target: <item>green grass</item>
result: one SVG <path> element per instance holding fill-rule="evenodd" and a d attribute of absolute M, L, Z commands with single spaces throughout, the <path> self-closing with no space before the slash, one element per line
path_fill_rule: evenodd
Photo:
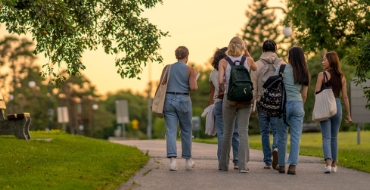
<path fill-rule="evenodd" d="M 360 145 L 357 145 L 357 132 L 340 132 L 338 136 L 338 142 L 339 146 L 338 155 L 338 165 L 349 168 L 370 173 L 370 131 L 361 131 L 361 141 Z M 323 158 L 322 145 L 322 140 L 321 133 L 303 133 L 301 137 L 300 155 L 320 157 Z M 262 150 L 261 139 L 261 135 L 250 135 L 249 138 L 250 148 Z M 217 144 L 217 138 L 213 139 L 195 139 L 194 142 L 201 142 L 206 143 Z M 288 138 L 288 147 L 289 145 L 289 136 Z"/>
<path fill-rule="evenodd" d="M 148 162 L 149 156 L 144 154 L 135 147 L 130 147 L 112 143 L 105 141 L 74 135 L 70 135 L 53 131 L 49 133 L 31 132 L 32 141 L 20 140 L 12 136 L 0 136 L 1 151 L 0 152 L 0 189 L 116 189 L 125 182 Z M 48 139 L 53 139 L 49 142 L 41 139 Z"/>

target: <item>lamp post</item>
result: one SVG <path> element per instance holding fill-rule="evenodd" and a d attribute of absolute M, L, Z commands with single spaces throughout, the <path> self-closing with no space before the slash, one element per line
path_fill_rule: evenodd
<path fill-rule="evenodd" d="M 283 33 L 285 37 L 290 37 L 292 34 L 292 28 L 288 25 L 286 25 L 283 30 L 282 33 Z M 280 7 L 266 7 L 261 9 L 256 13 L 261 13 L 266 10 L 277 9 L 282 10 L 286 15 L 287 13 L 287 12 L 284 8 Z M 249 21 L 249 23 L 256 18 L 257 15 L 256 15 L 252 17 Z"/>
<path fill-rule="evenodd" d="M 52 92 L 52 86 L 51 81 L 49 81 L 48 86 L 49 89 L 48 96 L 49 101 L 48 104 L 49 109 L 48 107 L 49 124 L 47 129 L 45 130 L 48 131 L 52 129 L 52 118 L 54 114 L 54 110 L 52 108 L 52 98 L 51 100 Z"/>
<path fill-rule="evenodd" d="M 90 135 L 90 137 L 93 137 L 94 125 L 94 119 L 95 111 L 99 108 L 98 104 L 94 103 L 92 106 L 93 113 L 92 116 L 92 124 L 90 130 L 91 130 Z"/>

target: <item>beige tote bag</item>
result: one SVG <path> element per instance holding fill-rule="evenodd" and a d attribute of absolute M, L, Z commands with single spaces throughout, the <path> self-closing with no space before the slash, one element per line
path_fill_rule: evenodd
<path fill-rule="evenodd" d="M 171 68 L 172 64 L 166 68 L 165 74 L 167 71 L 167 76 L 163 77 L 160 82 L 160 84 L 156 93 L 153 100 L 152 105 L 152 111 L 157 117 L 162 118 L 164 117 L 163 111 L 165 98 L 167 89 L 167 86 L 170 75 Z"/>
<path fill-rule="evenodd" d="M 332 88 L 330 85 L 325 82 L 325 78 L 327 82 L 328 81 L 327 76 L 325 71 L 324 74 L 324 83 L 321 88 L 320 92 L 316 92 L 315 99 L 314 109 L 312 115 L 312 120 L 315 121 L 322 121 L 328 119 L 333 116 L 337 113 L 337 109 L 335 97 L 333 93 Z"/>

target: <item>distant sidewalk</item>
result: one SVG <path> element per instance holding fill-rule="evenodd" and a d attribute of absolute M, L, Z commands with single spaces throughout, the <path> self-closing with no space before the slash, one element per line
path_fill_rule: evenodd
<path fill-rule="evenodd" d="M 370 186 L 370 174 L 341 167 L 340 166 L 337 173 L 324 174 L 324 165 L 321 158 L 314 157 L 300 156 L 297 168 L 297 175 L 280 174 L 274 170 L 263 169 L 264 164 L 262 161 L 263 155 L 261 150 L 250 150 L 250 161 L 248 165 L 250 172 L 246 174 L 239 173 L 230 166 L 229 171 L 226 172 L 218 170 L 218 163 L 216 155 L 217 145 L 213 144 L 193 143 L 192 152 L 195 168 L 191 170 L 185 170 L 185 160 L 181 158 L 181 142 L 177 142 L 179 170 L 170 172 L 168 166 L 170 161 L 166 157 L 166 147 L 165 140 L 123 140 L 111 138 L 111 142 L 137 147 L 144 152 L 148 151 L 151 158 L 145 167 L 141 169 L 138 173 L 120 187 L 119 190 L 134 189 L 177 189 L 182 189 L 186 190 L 193 189 L 208 189 L 212 190 L 221 189 L 240 189 L 244 190 L 249 189 L 272 189 L 276 190 L 283 189 L 326 189 L 345 189 L 368 190 Z"/>

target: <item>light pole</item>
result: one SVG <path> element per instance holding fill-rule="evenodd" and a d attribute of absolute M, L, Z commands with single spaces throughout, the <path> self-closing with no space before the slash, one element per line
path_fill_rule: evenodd
<path fill-rule="evenodd" d="M 52 98 L 51 100 L 52 92 L 52 85 L 50 80 L 48 84 L 49 91 L 48 95 L 49 99 L 48 105 L 49 109 L 48 107 L 49 124 L 47 130 L 48 131 L 52 129 L 52 118 L 54 114 L 54 110 L 52 108 Z"/>
<path fill-rule="evenodd" d="M 94 123 L 94 119 L 95 111 L 99 108 L 98 104 L 94 103 L 92 106 L 93 113 L 92 120 L 92 125 L 90 131 L 91 129 L 91 137 L 93 137 Z"/>
<path fill-rule="evenodd" d="M 283 30 L 282 33 L 283 33 L 285 37 L 290 37 L 292 34 L 292 28 L 288 25 L 286 25 Z M 280 7 L 266 7 L 261 9 L 256 13 L 261 13 L 266 10 L 277 9 L 282 10 L 286 15 L 287 13 L 287 12 L 284 8 Z M 252 17 L 249 21 L 249 23 L 256 18 L 257 15 L 256 15 Z"/>

